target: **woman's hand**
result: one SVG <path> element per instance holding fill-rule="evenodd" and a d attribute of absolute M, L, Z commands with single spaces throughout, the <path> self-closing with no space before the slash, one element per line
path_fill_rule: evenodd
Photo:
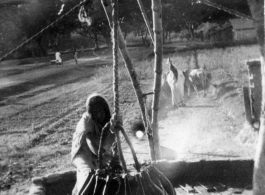
<path fill-rule="evenodd" d="M 102 158 L 102 162 L 103 166 L 107 166 L 105 165 L 109 164 L 113 157 L 111 153 L 112 152 L 107 151 L 103 153 Z"/>

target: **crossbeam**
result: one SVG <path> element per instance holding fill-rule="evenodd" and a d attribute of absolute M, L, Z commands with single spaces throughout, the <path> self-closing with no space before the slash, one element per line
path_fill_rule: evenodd
<path fill-rule="evenodd" d="M 252 17 L 237 11 L 223 6 L 216 3 L 214 3 L 208 0 L 195 0 L 195 3 L 202 3 L 209 6 L 216 8 L 216 9 L 224 11 L 236 16 L 241 18 L 245 18 L 251 20 L 255 20 Z"/>

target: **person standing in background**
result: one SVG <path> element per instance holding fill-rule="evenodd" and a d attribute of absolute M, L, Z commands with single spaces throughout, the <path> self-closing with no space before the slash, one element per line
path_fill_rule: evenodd
<path fill-rule="evenodd" d="M 76 64 L 78 64 L 78 58 L 77 60 L 78 57 L 78 53 L 76 49 L 74 47 L 73 51 L 74 57 Z"/>
<path fill-rule="evenodd" d="M 56 63 L 60 63 L 58 64 L 63 65 L 63 62 L 61 57 L 61 53 L 57 50 L 55 54 Z"/>

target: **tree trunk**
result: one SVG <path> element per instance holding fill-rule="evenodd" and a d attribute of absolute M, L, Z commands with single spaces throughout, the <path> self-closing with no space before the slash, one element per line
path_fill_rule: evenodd
<path fill-rule="evenodd" d="M 192 41 L 194 38 L 194 30 L 191 24 L 186 24 L 187 28 L 188 32 L 189 30 L 190 35 L 190 39 L 188 40 Z"/>
<path fill-rule="evenodd" d="M 171 43 L 171 34 L 172 33 L 168 32 L 168 42 Z"/>
<path fill-rule="evenodd" d="M 141 34 L 142 42 L 144 46 L 145 44 L 145 39 L 143 34 Z"/>
<path fill-rule="evenodd" d="M 126 40 L 128 33 L 127 29 L 126 31 L 125 29 L 124 36 L 124 40 Z"/>
<path fill-rule="evenodd" d="M 112 44 L 111 39 L 110 31 L 104 32 L 106 31 L 102 31 L 101 33 L 105 40 L 106 40 L 106 45 L 107 43 L 108 48 L 112 48 Z"/>
<path fill-rule="evenodd" d="M 155 71 L 154 86 L 154 93 L 152 109 L 152 121 L 153 137 L 154 141 L 155 159 L 153 160 L 157 160 L 161 158 L 160 151 L 159 135 L 158 126 L 158 117 L 159 103 L 159 99 L 161 88 L 162 66 L 162 58 L 163 50 L 162 45 L 163 47 L 162 40 L 163 42 L 162 25 L 162 11 L 161 0 L 152 0 L 153 23 L 154 41 L 154 50 L 155 58 L 154 62 L 155 68 L 154 73 Z"/>
<path fill-rule="evenodd" d="M 43 46 L 42 45 L 42 37 L 41 36 L 37 38 L 36 41 L 40 50 L 41 54 L 41 56 L 46 56 L 47 54 L 47 53 Z"/>
<path fill-rule="evenodd" d="M 198 61 L 198 54 L 197 50 L 194 50 L 194 59 L 195 67 L 193 68 L 198 69 L 200 68 Z"/>
<path fill-rule="evenodd" d="M 95 47 L 94 48 L 95 50 L 99 49 L 98 39 L 97 34 L 98 33 L 94 33 L 94 39 Z"/>
<path fill-rule="evenodd" d="M 256 27 L 257 32 L 257 36 L 260 46 L 261 56 L 262 54 L 261 61 L 262 83 L 262 104 L 260 122 L 259 137 L 257 146 L 256 151 L 254 167 L 253 182 L 253 194 L 256 195 L 264 195 L 265 193 L 265 82 L 264 53 L 265 49 L 264 44 L 264 0 L 248 0 L 248 2 L 252 15 L 254 19 L 254 23 Z"/>
<path fill-rule="evenodd" d="M 194 40 L 194 29 L 191 25 L 190 30 L 191 36 L 191 40 Z"/>
<path fill-rule="evenodd" d="M 166 33 L 164 29 L 164 27 L 162 31 L 163 42 L 161 43 L 165 44 L 166 40 L 165 42 L 166 37 Z"/>
<path fill-rule="evenodd" d="M 148 39 L 147 38 L 148 34 L 146 30 L 143 34 L 142 32 L 142 41 L 143 45 L 148 45 Z"/>
<path fill-rule="evenodd" d="M 5 45 L 3 41 L 1 43 L 1 55 L 2 57 L 5 53 Z M 2 38 L 2 40 L 3 40 L 3 39 Z"/>
<path fill-rule="evenodd" d="M 143 121 L 146 128 L 148 125 L 145 113 L 146 112 L 145 109 L 143 95 L 141 90 L 139 81 L 138 81 L 136 72 L 134 68 L 132 60 L 130 56 L 123 37 L 120 27 L 118 25 L 118 41 L 120 52 L 123 58 L 127 69 L 131 79 L 135 92 L 136 96 L 137 96 L 142 115 Z M 101 0 L 103 7 L 109 22 L 110 28 L 112 25 L 111 15 L 112 13 L 112 9 L 110 5 L 110 1 L 108 0 Z M 151 159 L 154 159 L 154 153 L 152 143 L 154 143 L 149 141 Z M 148 134 L 148 140 L 149 138 L 149 132 Z"/>

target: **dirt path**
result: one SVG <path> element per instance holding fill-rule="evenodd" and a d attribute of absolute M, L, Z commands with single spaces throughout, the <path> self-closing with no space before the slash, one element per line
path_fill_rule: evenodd
<path fill-rule="evenodd" d="M 2 74 L 4 77 L 0 79 L 0 90 L 5 88 L 23 84 L 28 82 L 34 80 L 59 73 L 65 72 L 69 70 L 74 69 L 79 66 L 93 66 L 103 64 L 111 63 L 111 59 L 107 59 L 106 57 L 95 57 L 91 58 L 85 58 L 79 59 L 79 64 L 77 64 L 73 63 L 73 60 L 66 61 L 63 65 L 51 65 L 48 63 L 44 64 L 42 63 L 38 64 L 34 64 L 26 66 L 20 65 L 21 66 L 11 67 L 5 67 L 1 66 L 0 65 Z M 6 71 L 8 76 L 5 76 L 4 71 L 5 73 Z M 11 76 L 8 75 L 9 74 L 11 74 Z"/>
<path fill-rule="evenodd" d="M 198 160 L 203 159 L 207 160 L 214 159 L 247 158 L 253 158 L 253 149 L 242 146 L 242 144 L 236 142 L 237 130 L 233 120 L 229 118 L 223 109 L 222 105 L 217 101 L 209 97 L 204 98 L 202 97 L 193 97 L 187 102 L 187 106 L 173 111 L 169 111 L 167 118 L 160 122 L 161 145 L 167 147 L 176 151 L 179 160 Z"/>
<path fill-rule="evenodd" d="M 166 117 L 164 114 L 159 123 L 159 130 L 162 158 L 166 158 L 178 160 L 193 161 L 199 160 L 228 159 L 240 158 L 243 159 L 250 159 L 254 157 L 255 149 L 253 145 L 246 145 L 238 140 L 238 133 L 242 130 L 244 121 L 241 119 L 241 125 L 239 126 L 237 121 L 230 117 L 228 111 L 215 97 L 199 97 L 193 96 L 187 101 L 186 106 L 172 110 L 165 111 Z M 138 152 L 138 158 L 142 161 L 149 159 L 149 148 L 147 138 L 146 136 L 142 139 L 133 139 L 132 141 L 136 151 Z M 128 149 L 124 151 L 129 154 L 126 158 L 130 159 L 130 164 L 132 161 L 129 150 Z"/>

